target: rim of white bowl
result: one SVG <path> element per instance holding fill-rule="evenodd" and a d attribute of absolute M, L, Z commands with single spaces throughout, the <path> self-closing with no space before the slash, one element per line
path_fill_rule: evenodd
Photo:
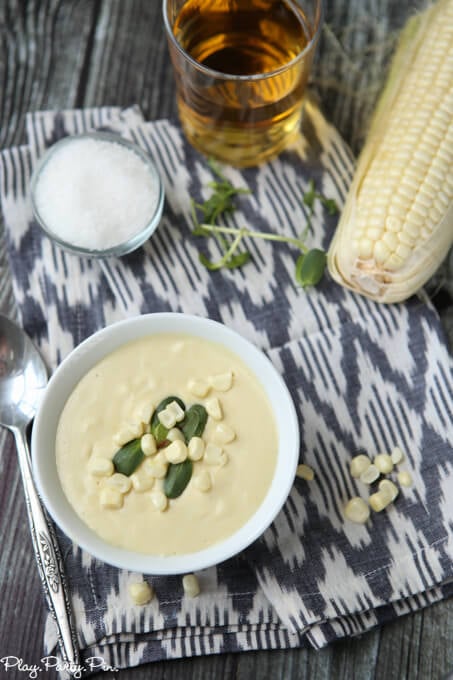
<path fill-rule="evenodd" d="M 119 321 L 93 334 L 76 347 L 62 362 L 51 377 L 35 419 L 32 434 L 32 454 L 33 472 L 40 496 L 55 522 L 71 540 L 93 556 L 116 567 L 147 574 L 160 575 L 180 574 L 200 570 L 227 560 L 251 545 L 270 525 L 284 504 L 294 483 L 299 453 L 299 426 L 294 404 L 285 382 L 265 354 L 243 336 L 219 322 L 201 317 L 177 313 L 152 313 Z M 148 335 L 173 332 L 202 337 L 225 347 L 239 357 L 252 371 L 264 389 L 271 404 L 278 430 L 278 454 L 272 482 L 264 499 L 256 511 L 244 525 L 229 537 L 200 551 L 168 556 L 151 555 L 123 549 L 107 543 L 85 524 L 69 503 L 61 487 L 56 467 L 55 450 L 55 430 L 64 404 L 78 382 L 86 372 L 105 356 L 126 343 Z"/>

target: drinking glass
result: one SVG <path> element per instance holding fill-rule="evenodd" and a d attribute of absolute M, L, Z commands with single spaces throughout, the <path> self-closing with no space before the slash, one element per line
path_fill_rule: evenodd
<path fill-rule="evenodd" d="M 180 122 L 189 142 L 203 154 L 239 167 L 256 165 L 275 156 L 297 136 L 301 122 L 304 94 L 322 22 L 322 0 L 163 0 L 164 24 L 175 74 Z"/>

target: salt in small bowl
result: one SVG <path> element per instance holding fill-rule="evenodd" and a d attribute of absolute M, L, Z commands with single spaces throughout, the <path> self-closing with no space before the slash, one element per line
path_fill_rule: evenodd
<path fill-rule="evenodd" d="M 151 159 L 140 147 L 116 134 L 104 132 L 93 132 L 68 136 L 53 144 L 40 159 L 33 173 L 31 180 L 31 203 L 34 217 L 47 236 L 63 249 L 81 256 L 102 258 L 120 256 L 130 253 L 139 247 L 150 237 L 157 227 L 161 219 L 164 202 L 164 190 L 161 177 L 155 165 Z M 50 228 L 39 209 L 37 199 L 37 190 L 43 171 L 58 151 L 77 141 L 89 139 L 117 145 L 135 154 L 143 163 L 156 187 L 156 199 L 146 224 L 129 237 L 105 248 L 95 247 L 91 248 L 75 244 L 63 238 Z M 55 191 L 58 192 L 59 187 L 55 185 Z"/>

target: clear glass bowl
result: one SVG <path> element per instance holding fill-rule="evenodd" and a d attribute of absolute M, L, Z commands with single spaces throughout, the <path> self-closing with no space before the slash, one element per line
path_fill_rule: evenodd
<path fill-rule="evenodd" d="M 101 132 L 94 132 L 68 136 L 53 144 L 40 159 L 33 173 L 31 180 L 31 201 L 34 217 L 47 236 L 62 248 L 70 252 L 87 257 L 111 257 L 124 255 L 133 251 L 139 247 L 150 237 L 157 227 L 162 216 L 164 201 L 164 192 L 162 180 L 158 171 L 152 160 L 140 147 L 116 134 Z M 143 161 L 158 189 L 155 207 L 146 225 L 131 237 L 114 245 L 101 249 L 90 249 L 64 240 L 50 229 L 37 208 L 36 199 L 36 189 L 40 174 L 55 153 L 63 147 L 81 139 L 92 139 L 119 145 L 133 152 Z"/>

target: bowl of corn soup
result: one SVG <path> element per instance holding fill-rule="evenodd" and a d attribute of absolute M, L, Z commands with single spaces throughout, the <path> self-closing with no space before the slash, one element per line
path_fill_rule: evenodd
<path fill-rule="evenodd" d="M 52 376 L 36 417 L 32 435 L 33 470 L 39 492 L 53 519 L 73 541 L 97 558 L 118 567 L 149 574 L 177 574 L 204 568 L 228 559 L 252 543 L 269 526 L 287 498 L 295 477 L 299 451 L 299 432 L 295 408 L 284 381 L 266 356 L 238 333 L 213 320 L 175 313 L 141 315 L 112 325 L 92 335 L 69 354 Z"/>

